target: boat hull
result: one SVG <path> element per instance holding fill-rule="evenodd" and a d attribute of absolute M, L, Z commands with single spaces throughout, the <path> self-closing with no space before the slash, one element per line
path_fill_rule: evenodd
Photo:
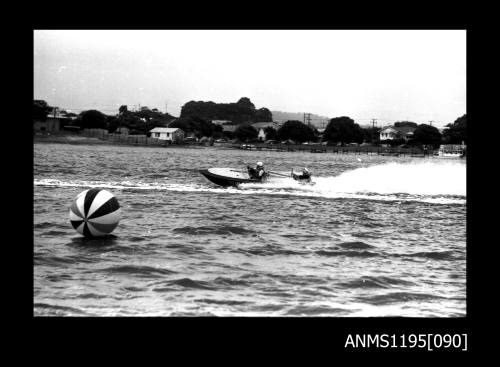
<path fill-rule="evenodd" d="M 264 175 L 263 179 L 261 180 L 251 178 L 247 172 L 241 170 L 237 170 L 229 168 L 209 168 L 205 169 L 199 170 L 200 173 L 211 182 L 217 185 L 224 187 L 236 187 L 241 184 L 248 183 L 263 183 L 269 180 L 268 174 Z M 311 178 L 305 179 L 300 179 L 300 176 L 296 175 L 292 175 L 291 178 L 295 179 L 295 180 L 301 184 L 308 185 L 314 185 L 315 183 L 311 181 Z M 290 176 L 283 175 L 279 174 L 281 176 L 286 177 L 290 177 Z M 277 172 L 273 174 L 278 175 Z"/>
<path fill-rule="evenodd" d="M 463 158 L 465 157 L 463 153 L 441 153 L 441 152 L 435 157 L 442 158 Z"/>
<path fill-rule="evenodd" d="M 219 168 L 219 169 L 213 168 L 215 169 L 204 169 L 199 171 L 203 176 L 213 183 L 220 186 L 227 187 L 236 187 L 240 184 L 245 183 L 258 183 L 261 181 L 253 179 L 250 179 L 248 175 L 240 171 Z"/>

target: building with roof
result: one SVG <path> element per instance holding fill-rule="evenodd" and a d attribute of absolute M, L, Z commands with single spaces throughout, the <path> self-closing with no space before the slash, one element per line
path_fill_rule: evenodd
<path fill-rule="evenodd" d="M 321 141 L 323 139 L 324 133 L 326 129 L 327 128 L 317 128 L 318 135 L 318 139 Z"/>
<path fill-rule="evenodd" d="M 216 125 L 229 125 L 233 124 L 233 122 L 229 120 L 211 120 L 212 123 Z"/>
<path fill-rule="evenodd" d="M 169 141 L 175 143 L 182 142 L 184 138 L 184 132 L 182 129 L 178 128 L 169 128 L 157 127 L 150 130 L 151 137 L 154 138 L 161 140 Z"/>
<path fill-rule="evenodd" d="M 114 134 L 127 135 L 129 135 L 130 129 L 127 127 L 119 126 L 114 132 Z"/>
<path fill-rule="evenodd" d="M 413 134 L 416 129 L 415 127 L 407 126 L 403 126 L 397 127 L 393 126 L 389 126 L 384 128 L 380 130 L 380 140 L 388 140 L 403 139 L 407 141 L 413 138 Z"/>
<path fill-rule="evenodd" d="M 265 129 L 269 127 L 274 128 L 272 129 L 278 130 L 280 126 L 281 125 L 277 122 L 258 122 L 251 124 L 258 132 L 257 140 L 263 141 L 267 140 Z"/>
<path fill-rule="evenodd" d="M 53 107 L 48 113 L 46 119 L 43 121 L 37 119 L 33 121 L 33 130 L 43 132 L 58 132 L 62 130 L 65 125 L 70 125 L 72 121 L 76 119 L 76 116 L 70 116 L 64 111 L 60 111 L 58 107 Z"/>
<path fill-rule="evenodd" d="M 239 125 L 222 125 L 223 131 L 224 132 L 229 132 L 234 133 L 234 132 L 238 126 Z"/>

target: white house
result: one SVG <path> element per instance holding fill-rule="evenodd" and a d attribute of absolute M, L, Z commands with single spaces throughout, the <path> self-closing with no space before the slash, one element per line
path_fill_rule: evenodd
<path fill-rule="evenodd" d="M 216 125 L 231 125 L 232 123 L 232 121 L 228 120 L 211 120 L 212 123 Z"/>
<path fill-rule="evenodd" d="M 406 140 L 407 141 L 413 137 L 413 132 L 414 132 L 416 128 L 415 127 L 407 126 L 403 126 L 397 127 L 393 126 L 389 126 L 384 128 L 380 131 L 380 140 L 390 140 L 399 139 L 401 138 Z"/>
<path fill-rule="evenodd" d="M 172 142 L 181 142 L 184 138 L 184 131 L 178 128 L 167 128 L 157 127 L 150 130 L 151 136 L 153 138 L 155 138 Z"/>
<path fill-rule="evenodd" d="M 276 122 L 257 122 L 252 124 L 251 124 L 258 132 L 258 140 L 263 141 L 267 140 L 266 133 L 265 135 L 265 130 L 267 127 L 271 127 L 275 129 L 275 130 L 279 130 L 280 124 Z"/>

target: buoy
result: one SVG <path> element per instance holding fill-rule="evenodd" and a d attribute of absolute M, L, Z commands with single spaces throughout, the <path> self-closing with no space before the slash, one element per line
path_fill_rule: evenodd
<path fill-rule="evenodd" d="M 97 237 L 104 236 L 110 233 L 115 229 L 119 222 L 121 214 L 121 210 L 117 200 L 109 191 L 97 188 L 91 188 L 80 193 L 74 200 L 70 208 L 69 215 L 70 221 L 72 225 L 78 232 L 86 237 Z"/>

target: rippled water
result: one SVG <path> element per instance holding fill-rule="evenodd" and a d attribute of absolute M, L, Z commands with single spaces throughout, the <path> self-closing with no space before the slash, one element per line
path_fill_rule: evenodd
<path fill-rule="evenodd" d="M 285 152 L 257 152 L 212 148 L 191 149 L 151 147 L 95 146 L 40 143 L 34 145 L 34 315 L 126 315 L 309 316 L 466 316 L 466 202 L 465 161 L 455 160 Z M 69 206 L 76 195 L 89 187 L 106 188 L 116 196 L 123 210 L 121 223 L 109 238 L 88 240 L 71 228 L 68 217 Z M 198 173 L 199 169 L 211 167 L 242 167 L 263 160 L 269 170 L 286 173 L 307 166 L 313 174 L 314 186 L 305 186 L 285 178 L 258 185 L 252 184 L 226 189 L 215 186 Z"/>

